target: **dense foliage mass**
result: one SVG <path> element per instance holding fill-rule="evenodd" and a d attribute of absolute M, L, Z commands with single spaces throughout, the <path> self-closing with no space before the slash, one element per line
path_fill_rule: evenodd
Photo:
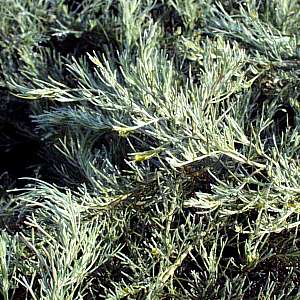
<path fill-rule="evenodd" d="M 203 0 L 0 0 L 0 188 L 0 291 L 3 299 L 251 299 L 299 299 L 300 219 L 300 5 L 298 0 L 223 1 Z"/>

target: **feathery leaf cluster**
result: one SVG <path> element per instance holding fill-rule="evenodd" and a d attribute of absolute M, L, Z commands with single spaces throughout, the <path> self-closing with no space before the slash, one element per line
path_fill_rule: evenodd
<path fill-rule="evenodd" d="M 155 0 L 86 0 L 82 1 L 52 0 L 0 0 L 1 96 L 0 124 L 1 128 L 0 151 L 26 171 L 16 172 L 11 163 L 0 166 L 0 184 L 3 188 L 0 203 L 1 226 L 0 245 L 0 290 L 4 299 L 298 299 L 300 295 L 299 285 L 300 165 L 300 46 L 299 42 L 300 5 L 298 0 L 253 1 Z M 16 152 L 16 139 L 21 139 L 21 151 Z"/>

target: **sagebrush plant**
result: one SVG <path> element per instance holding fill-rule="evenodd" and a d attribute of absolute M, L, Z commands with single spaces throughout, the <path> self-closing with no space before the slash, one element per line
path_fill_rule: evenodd
<path fill-rule="evenodd" d="M 46 177 L 43 164 L 35 166 L 31 178 L 26 178 L 22 187 L 10 186 L 1 199 L 0 273 L 2 298 L 7 299 L 166 299 L 298 299 L 300 295 L 299 285 L 300 165 L 300 46 L 299 41 L 300 5 L 297 0 L 270 1 L 135 0 L 103 1 L 30 0 L 0 1 L 1 87 L 10 93 L 10 102 L 20 98 L 30 106 L 31 122 L 24 134 L 41 144 L 39 152 L 47 163 Z"/>

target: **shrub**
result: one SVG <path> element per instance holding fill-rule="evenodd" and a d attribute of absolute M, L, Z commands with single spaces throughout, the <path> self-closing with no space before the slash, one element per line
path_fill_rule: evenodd
<path fill-rule="evenodd" d="M 6 161 L 0 169 L 1 193 L 0 212 L 1 216 L 0 257 L 1 290 L 3 299 L 295 299 L 299 298 L 299 227 L 300 171 L 299 161 L 300 135 L 299 81 L 300 67 L 299 33 L 300 7 L 296 0 L 272 1 L 242 1 L 140 0 L 126 1 L 0 0 L 1 94 L 0 122 L 3 133 L 0 140 L 0 149 Z"/>

